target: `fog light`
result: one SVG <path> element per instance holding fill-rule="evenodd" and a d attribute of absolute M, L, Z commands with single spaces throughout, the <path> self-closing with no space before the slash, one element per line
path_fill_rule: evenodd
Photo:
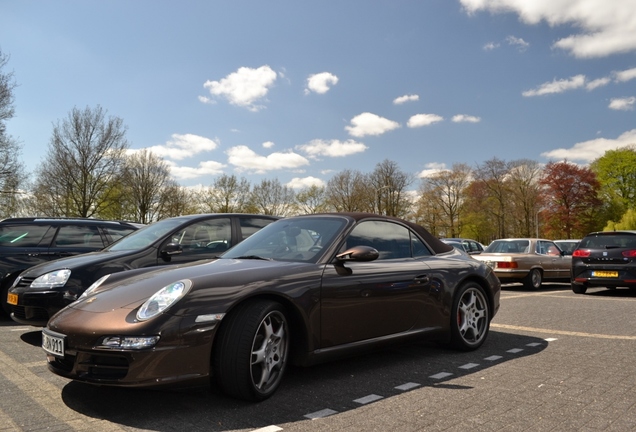
<path fill-rule="evenodd" d="M 159 336 L 109 336 L 101 339 L 100 343 L 97 346 L 97 348 L 124 349 L 145 349 L 154 347 L 161 337 Z"/>

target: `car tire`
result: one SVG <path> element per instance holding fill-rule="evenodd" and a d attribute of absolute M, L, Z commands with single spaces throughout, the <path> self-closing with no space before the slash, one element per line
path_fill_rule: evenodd
<path fill-rule="evenodd" d="M 523 279 L 523 284 L 526 289 L 535 290 L 541 289 L 542 281 L 542 274 L 540 270 L 535 268 L 536 269 L 531 269 L 527 276 Z"/>
<path fill-rule="evenodd" d="M 224 393 L 235 398 L 253 402 L 265 400 L 271 396 L 279 386 L 286 369 L 290 339 L 288 323 L 283 306 L 276 302 L 259 300 L 242 304 L 224 319 L 214 344 L 212 361 L 213 371 L 217 384 Z"/>
<path fill-rule="evenodd" d="M 583 285 L 575 284 L 571 284 L 572 291 L 576 294 L 585 294 L 587 287 Z"/>
<path fill-rule="evenodd" d="M 451 318 L 451 338 L 450 347 L 464 351 L 471 351 L 480 347 L 486 339 L 488 334 L 491 316 L 490 305 L 484 290 L 477 282 L 469 282 L 462 285 L 457 292 L 453 302 Z"/>

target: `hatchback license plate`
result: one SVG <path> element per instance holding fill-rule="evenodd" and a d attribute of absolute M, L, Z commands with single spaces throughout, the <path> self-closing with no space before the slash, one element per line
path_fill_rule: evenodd
<path fill-rule="evenodd" d="M 7 303 L 13 305 L 18 305 L 18 295 L 10 293 L 8 293 L 7 299 Z"/>
<path fill-rule="evenodd" d="M 43 330 L 42 335 L 42 347 L 46 352 L 54 355 L 60 357 L 64 357 L 64 351 L 65 341 L 63 336 L 56 336 L 46 333 Z"/>
<path fill-rule="evenodd" d="M 592 271 L 592 276 L 595 277 L 615 278 L 619 277 L 618 276 L 618 272 L 616 271 Z"/>

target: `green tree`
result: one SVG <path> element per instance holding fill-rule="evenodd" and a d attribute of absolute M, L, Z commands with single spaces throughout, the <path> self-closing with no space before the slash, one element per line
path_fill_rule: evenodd
<path fill-rule="evenodd" d="M 636 199 L 636 146 L 631 146 L 618 149 L 606 151 L 603 156 L 595 160 L 590 164 L 590 168 L 594 171 L 600 184 L 600 196 L 605 204 L 605 208 L 604 215 L 606 220 L 618 220 L 629 209 L 635 208 L 634 203 Z"/>
<path fill-rule="evenodd" d="M 324 186 L 314 185 L 316 184 L 303 188 L 295 194 L 296 201 L 296 205 L 300 214 L 312 214 L 329 211 L 326 201 L 326 189 Z"/>

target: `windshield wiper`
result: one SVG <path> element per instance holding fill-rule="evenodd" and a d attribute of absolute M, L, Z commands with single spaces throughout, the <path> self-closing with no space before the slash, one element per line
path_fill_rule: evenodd
<path fill-rule="evenodd" d="M 261 260 L 265 260 L 272 261 L 272 259 L 271 258 L 267 258 L 256 255 L 244 255 L 246 256 L 241 256 L 234 258 L 237 259 L 248 259 Z"/>

